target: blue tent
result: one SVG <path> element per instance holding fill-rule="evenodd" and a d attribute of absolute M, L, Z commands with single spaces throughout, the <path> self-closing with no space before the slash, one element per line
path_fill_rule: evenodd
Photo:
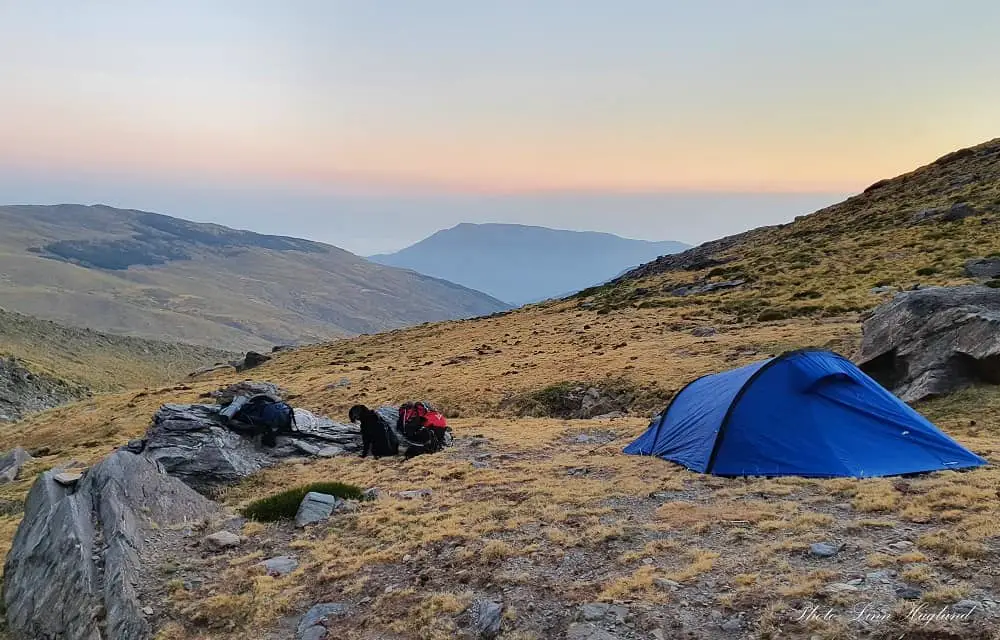
<path fill-rule="evenodd" d="M 698 472 L 727 476 L 873 477 L 975 467 L 987 462 L 963 447 L 844 358 L 828 351 L 800 350 L 722 373 L 697 378 L 677 393 L 665 411 L 655 418 L 647 431 L 624 450 L 626 454 L 659 456 Z"/>

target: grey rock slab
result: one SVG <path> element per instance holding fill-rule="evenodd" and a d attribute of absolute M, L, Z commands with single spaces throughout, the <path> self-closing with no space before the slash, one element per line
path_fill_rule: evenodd
<path fill-rule="evenodd" d="M 316 492 L 310 492 L 305 495 L 296 514 L 295 519 L 296 526 L 303 527 L 326 519 L 330 517 L 337 506 L 341 499 L 335 496 Z"/>
<path fill-rule="evenodd" d="M 23 466 L 32 459 L 31 455 L 22 447 L 16 447 L 4 455 L 0 460 L 0 484 L 11 482 L 17 479 Z"/>
<path fill-rule="evenodd" d="M 297 568 L 299 563 L 295 558 L 288 556 L 280 556 L 265 560 L 257 565 L 263 568 L 269 575 L 276 576 L 282 576 L 292 572 Z"/>
<path fill-rule="evenodd" d="M 974 278 L 1000 278 L 1000 258 L 992 257 L 994 258 L 980 258 L 967 260 L 964 267 L 967 275 Z"/>
<path fill-rule="evenodd" d="M 224 530 L 206 536 L 204 540 L 205 544 L 210 548 L 216 550 L 220 550 L 237 547 L 241 542 L 240 536 L 234 533 Z"/>
<path fill-rule="evenodd" d="M 478 599 L 472 603 L 471 616 L 474 629 L 480 638 L 489 639 L 495 638 L 499 633 L 502 621 L 503 606 L 495 601 L 484 599 Z"/>
<path fill-rule="evenodd" d="M 349 609 L 348 605 L 343 603 L 323 603 L 312 606 L 300 620 L 297 629 L 297 638 L 303 640 L 310 638 L 324 638 L 326 635 L 324 624 L 331 618 L 340 617 L 346 615 Z M 323 632 L 323 635 L 315 635 L 317 628 Z M 306 635 L 311 632 L 314 635 Z"/>
<path fill-rule="evenodd" d="M 946 394 L 980 383 L 1000 384 L 1000 289 L 974 285 L 954 287 L 931 287 L 900 293 L 878 308 L 864 321 L 860 354 L 860 368 L 906 402 L 914 402 L 931 396 Z"/>
<path fill-rule="evenodd" d="M 907 600 L 916 600 L 921 598 L 923 594 L 922 590 L 918 588 L 907 586 L 900 586 L 895 589 L 896 598 Z"/>
<path fill-rule="evenodd" d="M 844 544 L 836 544 L 821 542 L 823 543 L 814 543 L 810 545 L 809 552 L 811 556 L 819 558 L 830 558 L 836 556 L 844 548 Z"/>
<path fill-rule="evenodd" d="M 402 499 L 407 499 L 409 500 L 430 497 L 433 492 L 429 489 L 420 489 L 416 490 L 411 490 L 398 492 L 397 496 Z"/>
<path fill-rule="evenodd" d="M 607 614 L 610 608 L 610 604 L 595 602 L 593 603 L 588 603 L 581 606 L 580 615 L 584 621 L 598 621 L 603 619 Z"/>
<path fill-rule="evenodd" d="M 141 453 L 159 462 L 170 474 L 180 478 L 200 492 L 208 494 L 220 487 L 233 484 L 267 467 L 303 454 L 328 457 L 361 450 L 360 429 L 353 425 L 344 425 L 300 409 L 295 409 L 297 432 L 278 435 L 276 447 L 261 447 L 248 435 L 230 427 L 220 412 L 222 406 L 197 404 L 190 405 L 166 404 L 157 411 L 141 445 L 130 443 L 127 450 Z"/>
<path fill-rule="evenodd" d="M 52 471 L 39 475 L 29 493 L 23 514 L 4 567 L 3 596 L 10 633 L 14 640 L 57 638 L 61 640 L 148 640 L 152 632 L 142 613 L 135 585 L 139 583 L 140 559 L 152 535 L 161 525 L 185 523 L 217 513 L 218 507 L 175 478 L 168 476 L 154 462 L 126 451 L 115 452 L 90 469 L 71 491 L 55 482 Z"/>

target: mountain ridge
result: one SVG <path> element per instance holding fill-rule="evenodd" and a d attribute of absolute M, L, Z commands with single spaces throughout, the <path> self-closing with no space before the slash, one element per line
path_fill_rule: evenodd
<path fill-rule="evenodd" d="M 83 326 L 112 333 L 200 344 L 231 350 L 262 349 L 281 343 L 307 343 L 346 335 L 375 332 L 423 322 L 484 315 L 508 308 L 504 304 L 480 292 L 441 279 L 372 263 L 333 245 L 285 236 L 272 236 L 138 210 L 95 205 L 0 205 L 0 307 L 74 326 Z"/>
<path fill-rule="evenodd" d="M 541 226 L 501 223 L 462 223 L 440 230 L 398 252 L 368 256 L 375 262 L 408 269 L 460 283 L 515 305 L 529 303 L 560 296 L 603 282 L 630 268 L 663 254 L 676 252 L 690 246 L 676 241 L 652 241 L 627 238 L 604 232 L 555 229 Z"/>

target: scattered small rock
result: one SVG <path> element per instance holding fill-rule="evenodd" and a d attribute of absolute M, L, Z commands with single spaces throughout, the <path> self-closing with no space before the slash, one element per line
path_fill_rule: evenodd
<path fill-rule="evenodd" d="M 692 335 L 696 337 L 708 337 L 713 336 L 717 334 L 717 330 L 713 327 L 695 327 L 691 332 Z"/>
<path fill-rule="evenodd" d="M 913 549 L 914 543 L 910 541 L 904 540 L 902 541 L 898 541 L 887 545 L 889 549 L 900 553 L 907 552 Z"/>
<path fill-rule="evenodd" d="M 267 574 L 273 576 L 282 576 L 292 572 L 298 567 L 298 563 L 295 558 L 288 556 L 278 556 L 280 557 L 271 558 L 257 564 L 257 566 L 264 568 Z"/>
<path fill-rule="evenodd" d="M 609 632 L 602 629 L 591 623 L 572 623 L 569 627 L 565 636 L 566 640 L 618 640 L 618 636 L 614 635 Z"/>
<path fill-rule="evenodd" d="M 367 501 L 379 499 L 381 493 L 379 489 L 374 487 L 372 487 L 365 490 L 362 495 L 363 499 Z"/>
<path fill-rule="evenodd" d="M 336 505 L 335 511 L 339 513 L 352 513 L 358 511 L 360 508 L 360 503 L 356 500 L 342 500 Z"/>
<path fill-rule="evenodd" d="M 896 576 L 897 572 L 893 570 L 878 570 L 880 571 L 871 572 L 866 575 L 865 580 L 871 582 L 879 582 L 886 583 Z"/>
<path fill-rule="evenodd" d="M 142 608 L 142 611 L 143 615 L 148 617 L 154 615 L 154 610 L 150 607 L 149 606 Z"/>
<path fill-rule="evenodd" d="M 472 467 L 476 469 L 489 469 L 490 465 L 484 461 L 475 460 L 471 462 Z"/>
<path fill-rule="evenodd" d="M 295 522 L 297 527 L 303 527 L 329 518 L 338 504 L 340 498 L 330 495 L 317 492 L 309 492 L 304 497 L 295 516 Z"/>
<path fill-rule="evenodd" d="M 664 589 L 676 590 L 682 587 L 680 583 L 673 580 L 662 578 L 654 578 L 654 584 L 658 587 Z"/>
<path fill-rule="evenodd" d="M 894 292 L 897 290 L 895 286 L 877 286 L 870 289 L 871 294 L 876 295 L 881 295 Z"/>
<path fill-rule="evenodd" d="M 843 543 L 839 544 L 834 544 L 822 542 L 823 543 L 811 543 L 809 552 L 812 556 L 820 558 L 828 558 L 836 556 L 845 546 Z"/>
<path fill-rule="evenodd" d="M 223 530 L 207 536 L 204 540 L 207 545 L 212 549 L 219 550 L 236 547 L 240 544 L 241 540 L 239 535 Z"/>
<path fill-rule="evenodd" d="M 722 623 L 720 626 L 723 631 L 730 632 L 737 632 L 743 629 L 743 622 L 739 615 L 730 618 Z"/>

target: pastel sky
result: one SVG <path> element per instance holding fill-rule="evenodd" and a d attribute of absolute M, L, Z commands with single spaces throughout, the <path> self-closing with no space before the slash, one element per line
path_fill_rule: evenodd
<path fill-rule="evenodd" d="M 1000 3 L 990 0 L 502 0 L 173 0 L 167 3 L 120 0 L 0 0 L 0 198 L 5 202 L 99 201 L 271 231 L 277 213 L 296 229 L 360 252 L 388 249 L 454 222 L 508 219 L 694 241 L 807 212 L 792 207 L 820 205 L 956 149 L 1000 136 Z M 551 194 L 585 204 L 576 223 L 571 212 L 552 213 Z M 409 228 L 390 240 L 379 234 L 391 220 Z M 715 207 L 733 194 L 748 194 L 747 206 Z M 664 197 L 662 215 L 643 198 Z M 361 209 L 342 206 L 344 197 L 365 202 Z"/>

